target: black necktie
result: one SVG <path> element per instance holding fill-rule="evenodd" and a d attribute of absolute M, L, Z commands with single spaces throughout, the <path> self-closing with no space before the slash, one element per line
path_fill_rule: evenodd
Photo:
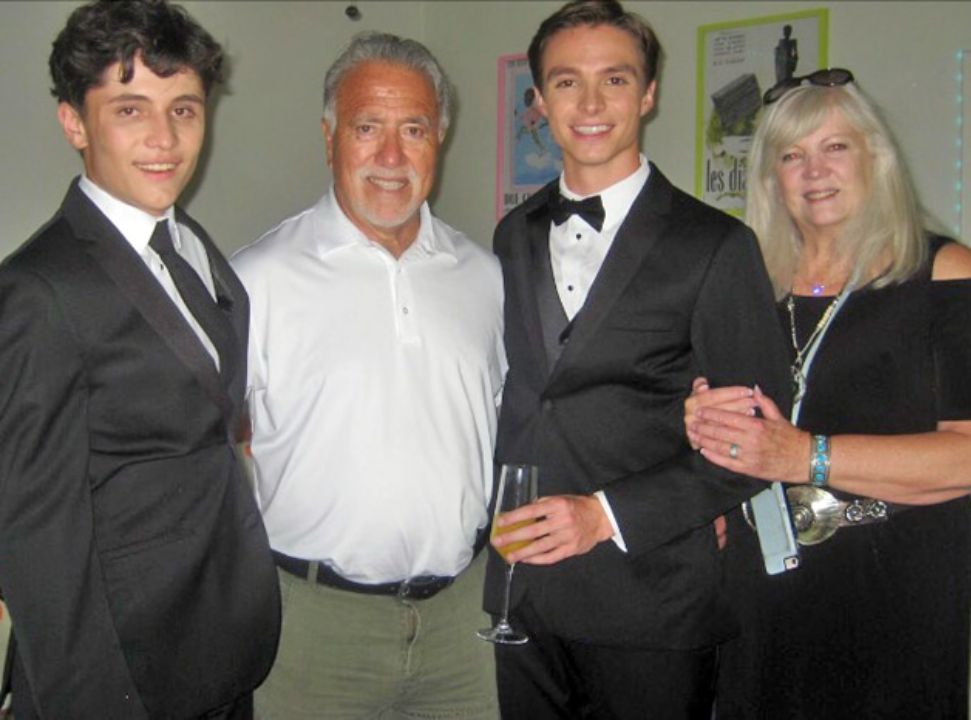
<path fill-rule="evenodd" d="M 605 212 L 599 195 L 588 197 L 579 201 L 569 200 L 557 192 L 550 196 L 549 205 L 553 222 L 557 225 L 564 223 L 571 215 L 578 215 L 599 232 L 602 228 L 605 216 Z"/>
<path fill-rule="evenodd" d="M 168 271 L 183 301 L 215 347 L 220 357 L 220 367 L 225 369 L 233 344 L 233 333 L 232 329 L 198 274 L 189 263 L 176 252 L 168 228 L 168 222 L 164 220 L 157 223 L 150 240 L 149 245 L 160 257 Z"/>

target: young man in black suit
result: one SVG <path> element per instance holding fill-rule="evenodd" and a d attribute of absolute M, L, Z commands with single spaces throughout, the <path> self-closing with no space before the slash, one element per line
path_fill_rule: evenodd
<path fill-rule="evenodd" d="M 564 174 L 510 213 L 495 230 L 495 249 L 503 265 L 505 286 L 505 338 L 510 367 L 503 395 L 497 452 L 498 461 L 539 465 L 541 500 L 507 515 L 502 523 L 533 522 L 494 541 L 496 545 L 532 540 L 508 559 L 520 562 L 513 585 L 513 624 L 531 635 L 526 646 L 500 647 L 496 655 L 503 717 L 710 718 L 717 645 L 735 630 L 721 587 L 722 557 L 714 521 L 760 488 L 758 484 L 714 469 L 690 449 L 682 427 L 682 404 L 695 375 L 718 376 L 713 382 L 774 387 L 783 398 L 786 385 L 784 343 L 774 314 L 772 293 L 754 236 L 743 224 L 676 189 L 639 150 L 641 122 L 655 107 L 659 43 L 650 26 L 612 0 L 568 3 L 541 25 L 528 48 L 538 104 L 563 152 Z M 498 611 L 503 561 L 493 553 L 486 591 L 487 610 Z"/>
<path fill-rule="evenodd" d="M 251 718 L 251 692 L 270 669 L 278 637 L 279 595 L 265 530 L 233 448 L 245 377 L 248 302 L 241 284 L 202 228 L 174 205 L 196 167 L 204 136 L 207 95 L 219 78 L 223 52 L 213 38 L 181 9 L 162 0 L 101 1 L 78 7 L 54 43 L 50 61 L 60 125 L 83 161 L 84 175 L 73 181 L 57 214 L 0 267 L 0 568 L 0 582 L 12 616 L 17 649 L 13 667 L 13 709 L 16 719 Z"/>

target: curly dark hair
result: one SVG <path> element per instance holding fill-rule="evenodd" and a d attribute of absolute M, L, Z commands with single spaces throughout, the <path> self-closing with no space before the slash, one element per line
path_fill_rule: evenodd
<path fill-rule="evenodd" d="M 133 76 L 135 56 L 157 75 L 167 77 L 187 68 L 196 71 L 207 95 L 214 84 L 223 81 L 223 52 L 219 43 L 180 6 L 171 4 L 165 0 L 97 0 L 74 10 L 56 39 L 48 63 L 53 82 L 52 93 L 60 102 L 68 102 L 78 110 L 82 110 L 87 91 L 102 84 L 104 70 L 115 63 L 121 63 L 121 82 L 128 83 Z"/>
<path fill-rule="evenodd" d="M 542 55 L 551 37 L 561 30 L 583 26 L 611 26 L 625 31 L 635 39 L 643 57 L 645 82 L 649 85 L 656 77 L 662 52 L 659 39 L 649 24 L 635 13 L 625 11 L 619 0 L 572 0 L 541 23 L 528 48 L 528 60 L 534 85 L 542 91 L 543 81 Z"/>

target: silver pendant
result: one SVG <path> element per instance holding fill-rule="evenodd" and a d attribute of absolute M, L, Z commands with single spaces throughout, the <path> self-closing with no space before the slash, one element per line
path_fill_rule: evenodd
<path fill-rule="evenodd" d="M 793 381 L 793 404 L 798 403 L 804 397 L 806 390 L 806 380 L 800 366 L 793 364 L 790 369 Z"/>

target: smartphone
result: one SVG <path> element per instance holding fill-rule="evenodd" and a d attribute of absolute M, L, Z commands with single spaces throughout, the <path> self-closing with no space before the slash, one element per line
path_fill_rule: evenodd
<path fill-rule="evenodd" d="M 781 482 L 775 482 L 750 500 L 753 520 L 759 539 L 766 572 L 772 575 L 796 569 L 800 563 L 799 550 L 791 520 L 785 490 Z"/>

